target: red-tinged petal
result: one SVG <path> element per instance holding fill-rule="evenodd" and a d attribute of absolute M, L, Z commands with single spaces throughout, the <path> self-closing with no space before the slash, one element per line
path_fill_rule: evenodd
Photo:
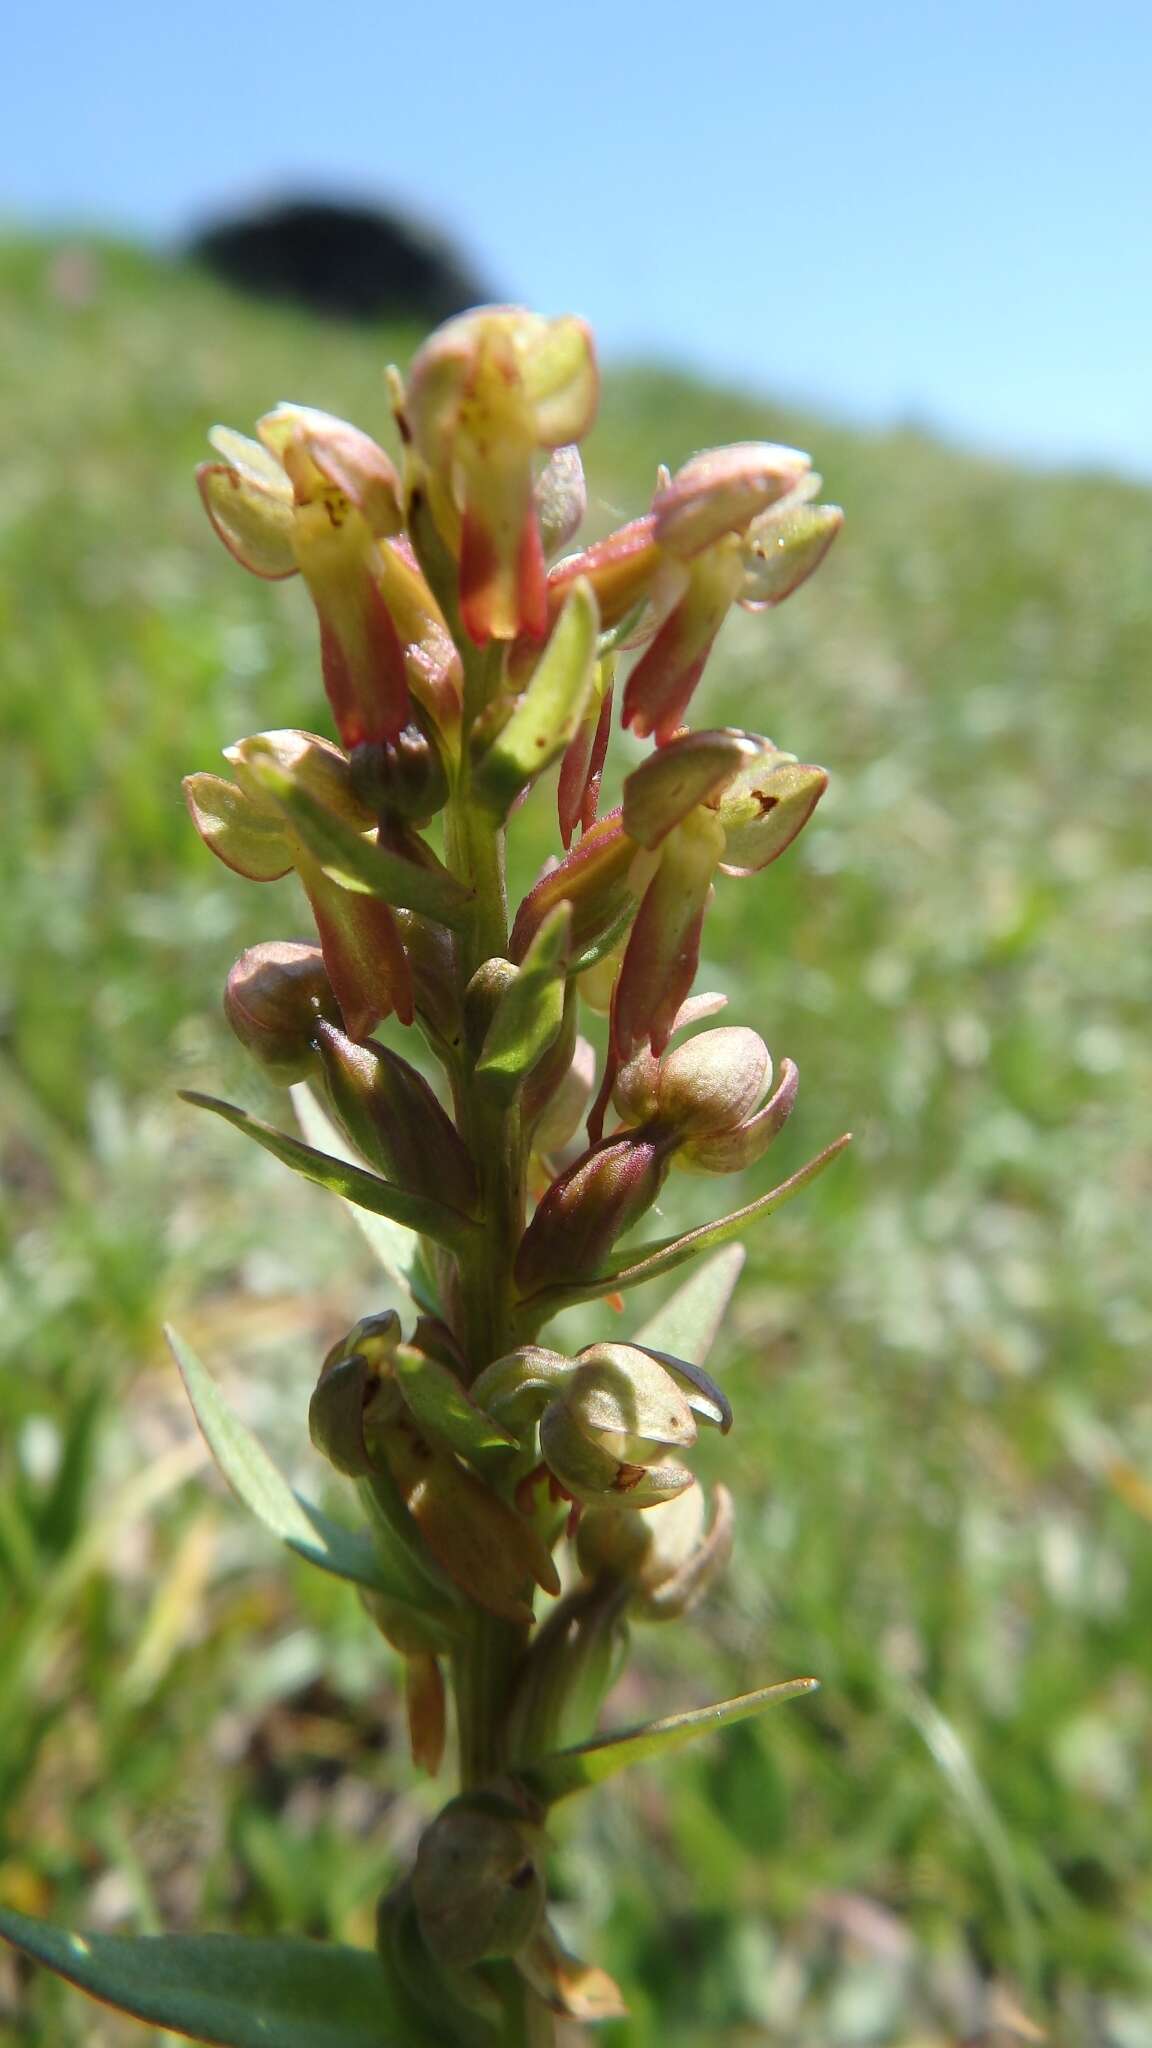
<path fill-rule="evenodd" d="M 673 1031 L 680 1008 L 688 994 L 698 965 L 701 928 L 714 873 L 724 850 L 723 832 L 712 813 L 700 809 L 679 825 L 664 843 L 659 867 L 647 889 L 626 948 L 613 1003 L 612 1042 L 619 1060 L 626 1060 L 646 1041 L 655 1055 L 663 1051 Z"/>
<path fill-rule="evenodd" d="M 599 791 L 610 738 L 614 690 L 610 684 L 597 709 L 594 705 L 569 745 L 562 760 L 558 788 L 558 815 L 563 845 L 569 848 L 578 822 L 586 833 L 596 821 Z"/>
<path fill-rule="evenodd" d="M 296 573 L 298 566 L 293 548 L 294 512 L 290 496 L 283 495 L 271 484 L 225 464 L 203 463 L 196 472 L 197 487 L 212 526 L 232 556 L 249 571 L 267 580 L 282 580 Z"/>
<path fill-rule="evenodd" d="M 256 798 L 224 778 L 205 771 L 185 777 L 182 787 L 194 825 L 206 845 L 227 867 L 251 880 L 264 881 L 279 879 L 290 871 L 293 864 L 293 846 L 279 819 L 272 810 L 264 811 Z"/>
<path fill-rule="evenodd" d="M 572 950 L 575 957 L 616 925 L 638 893 L 633 886 L 636 863 L 645 858 L 622 831 L 618 809 L 597 822 L 565 858 L 538 881 L 520 905 L 509 942 L 509 957 L 520 962 L 545 917 L 562 901 L 571 902 L 573 911 Z"/>
<path fill-rule="evenodd" d="M 690 558 L 728 533 L 744 533 L 756 515 L 793 491 L 811 467 L 810 458 L 799 450 L 768 443 L 743 443 L 705 451 L 693 457 L 657 492 L 652 505 L 655 536 L 660 545 L 681 558 Z"/>
<path fill-rule="evenodd" d="M 343 888 L 326 876 L 314 858 L 300 851 L 295 862 L 315 918 L 326 969 L 350 1037 L 365 1040 L 382 1020 L 394 1012 L 404 1025 L 413 1022 L 414 1004 L 411 971 L 393 912 L 381 901 Z"/>
<path fill-rule="evenodd" d="M 418 702 L 429 712 L 442 732 L 450 733 L 459 722 L 463 683 L 460 656 L 449 633 L 441 611 L 421 571 L 409 542 L 401 537 L 380 544 L 377 572 L 381 593 L 403 647 L 409 685 Z"/>
<path fill-rule="evenodd" d="M 548 576 L 549 615 L 555 619 L 574 581 L 583 576 L 590 581 L 598 601 L 602 629 L 606 631 L 622 622 L 646 597 L 661 565 L 661 553 L 654 543 L 652 515 L 645 515 L 574 555 L 555 564 Z"/>
<path fill-rule="evenodd" d="M 471 639 L 480 646 L 492 639 L 512 640 L 522 633 L 538 639 L 546 632 L 548 620 L 546 572 L 538 525 L 532 475 L 529 464 L 510 449 L 507 462 L 470 462 L 462 520 L 460 566 L 460 601 L 463 626 Z"/>
<path fill-rule="evenodd" d="M 295 550 L 319 617 L 325 687 L 343 744 L 350 750 L 361 743 L 394 740 L 408 720 L 410 711 L 404 650 L 375 576 L 378 551 L 361 515 L 340 496 L 318 499 L 296 510 Z"/>
<path fill-rule="evenodd" d="M 678 731 L 722 623 L 739 590 L 743 572 L 737 542 L 721 542 L 691 563 L 687 589 L 630 675 L 623 700 L 623 722 L 643 737 L 654 735 L 663 744 Z"/>
<path fill-rule="evenodd" d="M 257 429 L 265 448 L 294 472 L 298 497 L 305 503 L 312 497 L 317 478 L 333 486 L 360 511 L 373 534 L 381 537 L 398 532 L 403 525 L 402 496 L 399 477 L 389 457 L 366 433 L 346 421 L 314 408 L 285 403 L 260 419 Z"/>

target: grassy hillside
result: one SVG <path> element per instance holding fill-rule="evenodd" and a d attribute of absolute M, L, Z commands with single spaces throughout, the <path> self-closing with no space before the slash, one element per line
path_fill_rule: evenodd
<path fill-rule="evenodd" d="M 1152 1599 L 1152 1293 L 1145 1240 L 1152 1167 L 1152 1057 L 1149 1053 L 1152 496 L 1103 478 L 1030 476 L 909 435 L 865 436 L 661 373 L 611 376 L 587 461 L 600 523 L 643 507 L 658 462 L 731 437 L 773 436 L 810 448 L 849 524 L 824 573 L 777 616 L 729 627 L 706 707 L 831 768 L 833 791 L 795 853 L 759 885 L 723 886 L 702 979 L 802 1068 L 801 1106 L 774 1156 L 784 1171 L 846 1127 L 858 1133 L 851 1158 L 757 1235 L 722 1359 L 738 1420 L 721 1458 L 739 1506 L 736 1564 L 696 1623 L 645 1634 L 639 1664 L 608 1709 L 616 1720 L 811 1670 L 823 1692 L 579 1813 L 557 1842 L 566 1929 L 626 1983 L 635 2017 L 604 2034 L 612 2048 L 758 2042 L 804 2048 L 1042 2038 L 1080 2048 L 1135 2048 L 1152 2037 L 1148 1616 Z M 0 815 L 0 1119 L 7 1247 L 0 1319 L 1 1896 L 12 1905 L 105 1926 L 276 1926 L 369 1940 L 372 1906 L 432 1803 L 404 1764 L 388 1670 L 353 1597 L 276 1558 L 202 1468 L 156 1336 L 163 1316 L 179 1320 L 286 1462 L 308 1468 L 305 1398 L 326 1344 L 381 1295 L 365 1253 L 329 1202 L 174 1101 L 180 1084 L 262 1101 L 219 1016 L 218 986 L 242 945 L 302 929 L 288 885 L 252 889 L 210 861 L 187 824 L 177 780 L 238 735 L 272 725 L 325 726 L 303 593 L 245 578 L 209 535 L 189 479 L 212 419 L 243 425 L 284 395 L 384 428 L 381 364 L 413 343 L 259 310 L 128 250 L 78 261 L 31 243 L 0 254 L 0 367 L 7 427 L 0 506 L 4 794 Z M 0 2016 L 22 2048 L 125 2048 L 143 2032 L 0 1964 Z M 682 1179 L 665 1199 L 676 1218 L 711 1213 L 719 1187 Z"/>

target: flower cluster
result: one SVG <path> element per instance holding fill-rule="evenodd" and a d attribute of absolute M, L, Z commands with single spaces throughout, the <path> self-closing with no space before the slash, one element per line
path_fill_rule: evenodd
<path fill-rule="evenodd" d="M 359 1489 L 380 1564 L 365 1603 L 406 1664 L 413 1754 L 435 1770 L 445 1742 L 445 1662 L 455 1671 L 463 1791 L 426 1836 L 413 1876 L 382 1913 L 382 1947 L 418 1953 L 452 1980 L 509 1959 L 543 2004 L 584 2016 L 605 1995 L 547 1933 L 539 1844 L 547 1802 L 539 1760 L 570 1727 L 573 1698 L 594 1715 L 623 1623 L 682 1615 L 721 1568 L 731 1543 L 732 1503 L 722 1487 L 709 1503 L 686 1462 L 701 1423 L 728 1430 L 729 1404 L 699 1362 L 638 1338 L 564 1353 L 539 1341 L 557 1309 L 621 1293 L 720 1244 L 813 1176 L 837 1147 L 740 1212 L 682 1237 L 625 1246 L 674 1168 L 721 1176 L 757 1164 L 794 1108 L 798 1073 L 747 1027 L 709 1024 L 724 999 L 694 993 L 704 919 L 717 882 L 754 876 L 784 854 L 820 802 L 826 774 L 750 731 L 685 725 L 712 646 L 731 607 L 774 607 L 817 569 L 842 523 L 802 452 L 761 442 L 704 451 L 660 479 L 647 512 L 571 553 L 587 504 L 578 444 L 595 416 L 599 374 L 585 324 L 491 306 L 447 323 L 391 383 L 397 458 L 343 420 L 285 403 L 259 420 L 255 441 L 219 427 L 198 481 L 211 522 L 231 554 L 258 577 L 303 576 L 317 613 L 321 672 L 336 737 L 272 729 L 226 748 L 230 774 L 193 773 L 185 785 L 194 825 L 218 859 L 255 882 L 297 875 L 317 933 L 255 945 L 234 966 L 224 998 L 229 1025 L 275 1084 L 306 1083 L 331 1150 L 207 1097 L 197 1098 L 300 1171 L 409 1232 L 411 1323 L 391 1308 L 360 1321 L 326 1357 L 309 1416 L 315 1444 Z M 546 783 L 557 806 L 557 852 L 519 905 L 506 907 L 504 838 L 524 797 Z M 600 802 L 622 668 L 621 723 L 650 746 L 606 812 Z M 373 1035 L 387 1019 L 412 1030 L 408 1058 Z M 536 1628 L 537 1592 L 558 1603 Z M 476 1676 L 477 1622 L 491 1633 Z"/>

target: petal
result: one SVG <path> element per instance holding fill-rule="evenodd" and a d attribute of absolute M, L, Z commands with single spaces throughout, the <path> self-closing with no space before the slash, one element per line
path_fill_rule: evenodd
<path fill-rule="evenodd" d="M 661 567 L 661 555 L 653 540 L 651 515 L 645 515 L 583 550 L 555 564 L 548 576 L 549 615 L 556 616 L 573 581 L 586 576 L 597 596 L 603 629 L 607 630 L 621 623 L 646 598 L 653 581 Z"/>
<path fill-rule="evenodd" d="M 272 485 L 226 464 L 204 463 L 197 468 L 196 480 L 205 509 L 217 534 L 234 558 L 251 572 L 268 580 L 280 580 L 297 573 L 297 564 L 293 544 L 294 511 L 291 500 Z"/>
<path fill-rule="evenodd" d="M 293 864 L 292 842 L 272 810 L 262 808 L 259 800 L 221 776 L 204 772 L 184 777 L 183 787 L 190 814 L 203 841 L 226 866 L 255 881 L 275 880 L 290 872 Z"/>
<path fill-rule="evenodd" d="M 287 500 L 292 498 L 291 486 L 281 464 L 261 443 L 224 425 L 215 425 L 209 431 L 208 438 L 211 445 L 224 459 L 227 464 L 256 482 L 273 489 Z"/>
<path fill-rule="evenodd" d="M 763 743 L 736 728 L 681 733 L 647 757 L 624 781 L 622 819 L 625 832 L 640 845 L 653 850 L 698 805 L 721 792 L 743 768 L 759 759 Z"/>
<path fill-rule="evenodd" d="M 523 374 L 525 391 L 534 411 L 539 446 L 554 448 L 581 439 L 591 426 L 598 403 L 599 383 L 593 339 L 587 323 L 573 315 L 543 322 L 535 335 L 523 342 Z"/>
<path fill-rule="evenodd" d="M 303 447 L 320 478 L 337 488 L 361 512 L 373 534 L 380 538 L 399 532 L 403 523 L 400 480 L 393 462 L 371 437 L 346 421 L 312 408 L 283 404 L 259 421 L 258 430 L 268 447 L 284 457 L 292 447 Z"/>
<path fill-rule="evenodd" d="M 705 451 L 693 457 L 655 496 L 652 507 L 655 536 L 661 546 L 686 560 L 728 533 L 744 533 L 757 514 L 795 489 L 812 465 L 804 452 L 771 443 L 742 443 Z"/>
<path fill-rule="evenodd" d="M 738 602 L 747 609 L 778 605 L 811 576 L 820 565 L 842 527 L 844 515 L 840 507 L 801 505 L 787 512 L 769 514 L 754 523 L 746 537 L 744 555 L 745 571 Z"/>
<path fill-rule="evenodd" d="M 675 735 L 701 676 L 718 631 L 740 588 L 743 573 L 737 542 L 720 542 L 690 564 L 687 590 L 630 675 L 624 696 L 623 719 L 642 737 L 653 735 L 663 744 Z"/>
<path fill-rule="evenodd" d="M 313 911 L 328 976 L 351 1038 L 365 1040 L 386 1016 L 395 1013 L 403 1024 L 412 1023 L 414 1011 L 411 971 L 393 912 L 384 902 L 344 889 L 325 875 L 317 862 L 301 850 L 297 855 L 297 870 Z"/>
<path fill-rule="evenodd" d="M 701 927 L 715 868 L 724 850 L 723 835 L 712 813 L 698 809 L 671 833 L 663 848 L 660 865 L 646 893 L 629 938 L 614 999 L 612 1025 L 614 1050 L 623 1061 L 646 1041 L 658 1055 L 668 1043 L 680 1006 L 690 991 L 698 963 Z"/>
<path fill-rule="evenodd" d="M 483 463 L 475 453 L 469 458 L 462 515 L 460 563 L 460 601 L 462 622 L 470 638 L 480 646 L 492 639 L 512 640 L 522 633 L 538 639 L 547 631 L 548 615 L 546 571 L 538 524 L 531 467 L 514 446 Z"/>
<path fill-rule="evenodd" d="M 821 768 L 796 762 L 793 756 L 779 753 L 751 765 L 730 784 L 717 805 L 717 815 L 724 830 L 725 845 L 720 872 L 735 876 L 746 876 L 760 871 L 782 854 L 805 825 L 827 787 L 827 773 Z"/>

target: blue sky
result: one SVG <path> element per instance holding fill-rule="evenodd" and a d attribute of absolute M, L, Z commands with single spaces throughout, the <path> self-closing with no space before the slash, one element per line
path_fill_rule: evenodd
<path fill-rule="evenodd" d="M 502 294 L 591 317 L 607 354 L 652 352 L 871 422 L 913 419 L 980 446 L 1151 474 L 1152 14 L 1137 4 L 908 6 L 668 4 L 661 10 L 599 0 L 553 9 L 452 0 L 334 11 L 285 0 L 278 6 L 63 2 L 16 9 L 5 31 L 7 89 L 0 211 L 18 223 L 78 219 L 166 238 L 211 207 L 278 188 L 316 186 L 405 199 L 456 233 Z"/>

